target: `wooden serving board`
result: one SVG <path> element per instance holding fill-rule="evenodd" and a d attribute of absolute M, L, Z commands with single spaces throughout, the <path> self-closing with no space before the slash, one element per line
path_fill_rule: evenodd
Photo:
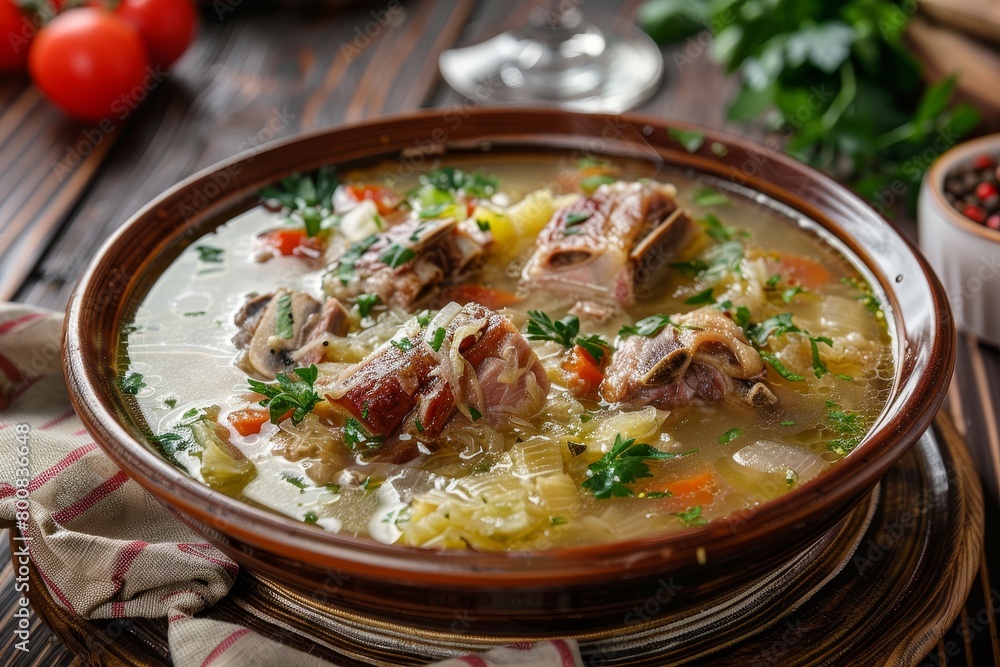
<path fill-rule="evenodd" d="M 922 661 L 957 617 L 976 576 L 983 540 L 983 497 L 976 470 L 962 439 L 943 412 L 933 427 L 836 529 L 783 567 L 751 585 L 723 596 L 673 609 L 654 594 L 636 606 L 662 616 L 643 622 L 641 611 L 616 630 L 578 637 L 585 664 L 645 666 L 676 664 L 744 667 L 749 664 L 786 664 L 915 665 Z M 256 631 L 341 665 L 417 665 L 466 651 L 477 651 L 498 643 L 498 638 L 471 633 L 438 633 L 374 621 L 302 597 L 265 578 L 243 570 L 231 594 L 203 615 L 245 625 Z M 55 604 L 35 572 L 31 584 L 33 609 L 68 647 L 90 664 L 110 667 L 128 665 L 169 666 L 165 620 L 84 621 Z"/>

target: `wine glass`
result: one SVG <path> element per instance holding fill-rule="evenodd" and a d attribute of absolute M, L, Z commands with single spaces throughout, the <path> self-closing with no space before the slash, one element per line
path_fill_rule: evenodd
<path fill-rule="evenodd" d="M 583 0 L 552 0 L 532 9 L 527 25 L 520 29 L 505 32 L 472 46 L 447 50 L 440 55 L 439 64 L 444 79 L 457 91 L 483 104 L 533 105 L 554 106 L 578 111 L 619 113 L 637 105 L 654 93 L 663 73 L 662 54 L 651 38 L 635 25 L 621 20 L 591 21 L 576 5 Z"/>

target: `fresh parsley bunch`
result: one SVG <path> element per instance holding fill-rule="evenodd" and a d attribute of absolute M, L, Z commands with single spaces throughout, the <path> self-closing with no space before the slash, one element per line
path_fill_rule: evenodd
<path fill-rule="evenodd" d="M 763 118 L 770 129 L 789 133 L 784 148 L 790 154 L 845 181 L 884 211 L 893 207 L 901 191 L 914 198 L 920 179 L 932 160 L 978 124 L 979 114 L 968 104 L 949 105 L 955 82 L 953 77 L 923 88 L 921 64 L 906 50 L 902 37 L 915 3 L 896 0 L 718 0 L 649 0 L 640 10 L 639 21 L 658 41 L 676 41 L 708 28 L 715 34 L 709 53 L 730 72 L 740 71 L 740 89 L 728 108 L 728 117 L 742 122 Z"/>

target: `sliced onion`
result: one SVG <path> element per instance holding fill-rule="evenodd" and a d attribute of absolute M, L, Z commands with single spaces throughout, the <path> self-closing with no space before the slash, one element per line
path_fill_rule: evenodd
<path fill-rule="evenodd" d="M 759 473 L 768 474 L 784 474 L 791 469 L 796 474 L 798 483 L 803 483 L 819 475 L 828 465 L 820 456 L 797 447 L 765 440 L 760 440 L 737 451 L 731 458 L 737 466 Z"/>

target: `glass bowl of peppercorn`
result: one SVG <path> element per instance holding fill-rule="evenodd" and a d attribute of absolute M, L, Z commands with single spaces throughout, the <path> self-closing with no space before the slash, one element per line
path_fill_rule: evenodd
<path fill-rule="evenodd" d="M 958 327 L 986 342 L 1000 346 L 1000 134 L 993 134 L 960 144 L 941 155 L 926 173 L 919 196 L 918 214 L 920 247 L 944 284 Z"/>

